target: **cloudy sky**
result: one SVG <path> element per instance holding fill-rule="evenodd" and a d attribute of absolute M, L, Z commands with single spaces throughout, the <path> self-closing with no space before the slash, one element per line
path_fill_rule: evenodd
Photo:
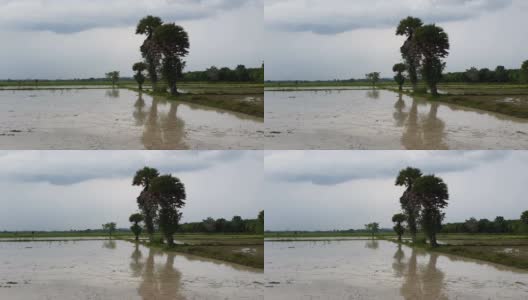
<path fill-rule="evenodd" d="M 262 181 L 263 175 L 263 157 L 261 151 L 61 151 L 2 151 L 0 155 L 0 189 L 2 193 L 0 200 L 0 230 L 60 230 L 98 228 L 105 222 L 115 221 L 119 227 L 129 227 L 128 216 L 137 211 L 136 198 L 139 194 L 141 188 L 130 185 L 135 171 L 146 165 L 157 168 L 162 173 L 170 173 L 180 178 L 185 185 L 187 194 L 187 203 L 183 211 L 183 222 L 200 221 L 210 216 L 216 218 L 230 218 L 234 215 L 239 215 L 245 218 L 256 218 L 259 210 L 263 209 Z"/>
<path fill-rule="evenodd" d="M 166 22 L 175 22 L 184 27 L 189 34 L 191 47 L 187 59 L 187 70 L 202 70 L 212 65 L 234 67 L 238 64 L 249 66 L 259 66 L 263 58 L 261 43 L 263 28 L 263 0 L 67 0 L 0 0 L 0 39 L 2 43 L 0 50 L 0 79 L 45 79 L 103 77 L 105 72 L 118 69 L 122 75 L 132 75 L 131 65 L 142 58 L 138 50 L 144 38 L 135 34 L 135 26 L 140 19 L 149 14 L 160 16 Z"/>
<path fill-rule="evenodd" d="M 525 31 L 528 26 L 528 1 L 522 0 L 402 0 L 396 1 L 375 0 L 265 0 L 265 38 L 266 80 L 308 79 L 362 78 L 366 72 L 380 71 L 383 77 L 392 77 L 392 66 L 401 59 L 399 49 L 405 37 L 395 36 L 395 29 L 400 20 L 410 15 L 420 18 L 428 23 L 435 23 L 444 28 L 449 35 L 451 46 L 450 54 L 447 60 L 447 71 L 464 71 L 472 66 L 494 68 L 498 65 L 503 65 L 509 68 L 519 68 L 523 60 L 527 60 L 528 36 Z"/>
<path fill-rule="evenodd" d="M 332 151 L 271 151 L 265 153 L 265 174 L 264 178 L 266 194 L 266 220 L 265 225 L 267 230 L 323 230 L 361 228 L 367 223 L 379 222 L 382 227 L 392 228 L 391 217 L 400 210 L 399 199 L 405 188 L 395 186 L 394 182 L 399 170 L 409 166 L 420 168 L 425 174 L 433 173 L 445 180 L 450 194 L 449 206 L 446 210 L 446 222 L 463 221 L 472 217 L 493 219 L 499 215 L 508 219 L 519 218 L 521 212 L 528 209 L 526 194 L 526 184 L 528 180 L 528 152 L 524 151 Z"/>

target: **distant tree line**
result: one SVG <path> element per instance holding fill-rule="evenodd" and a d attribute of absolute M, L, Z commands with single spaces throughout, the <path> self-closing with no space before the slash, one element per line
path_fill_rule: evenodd
<path fill-rule="evenodd" d="M 443 75 L 442 82 L 457 82 L 488 83 L 528 83 L 528 61 L 525 61 L 520 69 L 507 69 L 503 66 L 498 66 L 493 70 L 486 68 L 477 69 L 475 66 L 463 72 L 450 72 Z"/>
<path fill-rule="evenodd" d="M 493 221 L 485 218 L 477 220 L 477 219 L 473 217 L 463 222 L 447 223 L 442 226 L 441 233 L 507 233 L 511 234 L 522 233 L 528 233 L 528 211 L 524 211 L 520 219 L 515 220 L 507 220 L 501 216 L 497 216 Z"/>
<path fill-rule="evenodd" d="M 187 72 L 183 74 L 183 81 L 197 81 L 220 82 L 257 82 L 262 83 L 264 80 L 264 65 L 260 68 L 247 68 L 243 65 L 238 65 L 235 69 L 231 69 L 228 67 L 217 68 L 216 66 L 212 66 L 204 71 L 199 71 Z"/>
<path fill-rule="evenodd" d="M 179 233 L 247 233 L 260 234 L 264 232 L 264 212 L 260 211 L 258 219 L 244 219 L 239 216 L 234 216 L 230 221 L 223 218 L 216 219 L 210 217 L 200 222 L 193 222 L 181 224 L 178 230 Z"/>

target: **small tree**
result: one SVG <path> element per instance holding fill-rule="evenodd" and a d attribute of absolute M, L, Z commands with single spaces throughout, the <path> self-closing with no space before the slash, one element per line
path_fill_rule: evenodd
<path fill-rule="evenodd" d="M 154 179 L 149 189 L 153 194 L 153 196 L 157 199 L 159 207 L 159 213 L 158 218 L 159 226 L 169 246 L 173 246 L 174 244 L 173 235 L 177 230 L 182 213 L 178 210 L 185 205 L 186 194 L 184 185 L 179 179 L 170 175 L 162 175 Z"/>
<path fill-rule="evenodd" d="M 367 80 L 371 82 L 374 87 L 379 80 L 380 78 L 380 73 L 378 72 L 372 72 L 365 75 Z"/>
<path fill-rule="evenodd" d="M 399 213 L 394 215 L 393 214 L 392 220 L 395 224 L 396 223 L 394 227 L 393 228 L 396 233 L 398 236 L 398 241 L 401 242 L 402 240 L 402 236 L 404 233 L 405 229 L 402 223 L 405 222 L 406 218 L 405 214 Z"/>
<path fill-rule="evenodd" d="M 119 80 L 120 72 L 118 71 L 113 71 L 105 74 L 107 79 L 111 81 L 112 82 L 112 86 L 115 87 L 115 86 Z"/>
<path fill-rule="evenodd" d="M 437 27 L 435 24 L 423 26 L 417 29 L 415 35 L 416 44 L 422 57 L 422 64 L 421 73 L 429 88 L 433 96 L 438 96 L 437 83 L 442 79 L 442 72 L 445 67 L 445 62 L 442 61 L 443 58 L 447 57 L 449 48 L 450 48 L 448 36 L 441 27 Z"/>
<path fill-rule="evenodd" d="M 520 218 L 522 223 L 526 225 L 528 225 L 528 210 L 526 211 L 525 211 L 522 213 Z"/>
<path fill-rule="evenodd" d="M 111 239 L 113 233 L 116 229 L 116 223 L 112 222 L 110 222 L 102 225 L 103 231 L 107 231 Z"/>
<path fill-rule="evenodd" d="M 375 222 L 367 224 L 365 224 L 365 229 L 369 232 L 371 233 L 372 238 L 374 238 L 374 235 L 378 233 L 379 229 L 379 223 Z"/>
<path fill-rule="evenodd" d="M 138 84 L 138 87 L 141 92 L 142 88 L 142 87 L 145 81 L 145 75 L 143 75 L 143 70 L 144 72 L 147 68 L 147 66 L 145 63 L 141 62 L 138 62 L 134 64 L 132 68 L 136 73 L 134 76 L 134 78 Z"/>
<path fill-rule="evenodd" d="M 132 222 L 133 222 L 133 224 L 130 228 L 132 232 L 133 232 L 135 236 L 135 240 L 138 241 L 139 239 L 139 235 L 140 235 L 142 231 L 142 227 L 138 224 L 144 220 L 144 219 L 143 215 L 139 213 L 135 213 L 131 215 L 130 214 L 129 221 Z"/>
<path fill-rule="evenodd" d="M 395 74 L 394 79 L 395 80 L 399 87 L 399 91 L 402 91 L 402 87 L 405 81 L 405 76 L 404 78 L 403 72 L 405 72 L 406 68 L 405 64 L 401 63 L 398 63 L 393 66 L 393 72 L 396 72 L 396 76 Z"/>
<path fill-rule="evenodd" d="M 528 83 L 528 60 L 527 60 L 523 62 L 520 71 L 520 79 L 521 83 Z"/>
<path fill-rule="evenodd" d="M 263 210 L 259 212 L 258 216 L 258 220 L 257 233 L 263 233 L 264 231 L 264 210 Z"/>

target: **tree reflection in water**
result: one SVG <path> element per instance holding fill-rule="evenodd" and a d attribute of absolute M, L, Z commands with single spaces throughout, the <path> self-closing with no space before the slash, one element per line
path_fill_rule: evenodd
<path fill-rule="evenodd" d="M 406 118 L 407 120 L 401 140 L 402 145 L 407 149 L 424 149 L 445 150 L 449 149 L 444 140 L 446 135 L 445 130 L 445 122 L 437 117 L 439 105 L 438 103 L 431 102 L 428 114 L 425 118 L 420 119 L 418 111 L 419 100 L 413 98 L 411 107 Z M 397 124 L 404 122 L 401 104 L 398 104 L 399 100 L 395 106 L 395 112 L 393 115 Z M 421 102 L 425 104 L 427 102 Z"/>
<path fill-rule="evenodd" d="M 177 113 L 179 103 L 170 100 L 170 106 L 168 114 L 165 116 L 160 116 L 158 109 L 160 104 L 167 104 L 169 101 L 157 97 L 153 97 L 151 106 L 146 119 L 144 131 L 142 137 L 142 142 L 146 149 L 186 149 L 188 148 L 182 140 L 184 136 L 184 128 L 185 124 L 182 119 L 178 118 Z"/>
<path fill-rule="evenodd" d="M 438 256 L 436 253 L 428 253 L 423 250 L 418 250 L 411 247 L 411 255 L 408 261 L 404 263 L 403 259 L 405 255 L 400 244 L 394 256 L 393 268 L 396 276 L 403 277 L 404 281 L 400 289 L 400 292 L 404 299 L 408 300 L 415 299 L 435 299 L 444 300 L 449 298 L 443 293 L 444 283 L 444 273 L 436 267 Z M 429 257 L 428 263 L 424 266 L 419 264 L 417 256 L 422 255 Z"/>
<path fill-rule="evenodd" d="M 181 274 L 174 266 L 174 261 L 176 254 L 170 252 L 164 253 L 157 249 L 149 248 L 148 256 L 144 263 L 137 263 L 133 261 L 130 268 L 134 271 L 141 270 L 141 276 L 142 280 L 138 289 L 138 294 L 145 300 L 155 299 L 159 300 L 180 299 L 186 299 L 181 293 Z M 155 256 L 166 257 L 165 263 L 161 266 L 155 264 Z"/>

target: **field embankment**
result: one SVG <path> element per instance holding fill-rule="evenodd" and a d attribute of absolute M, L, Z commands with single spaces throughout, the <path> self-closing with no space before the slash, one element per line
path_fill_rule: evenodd
<path fill-rule="evenodd" d="M 173 237 L 180 244 L 170 247 L 159 241 L 159 236 L 155 237 L 156 242 L 148 242 L 144 240 L 140 241 L 143 245 L 160 249 L 215 259 L 260 269 L 264 269 L 264 259 L 263 240 L 262 235 L 238 235 L 208 234 L 192 234 L 184 235 L 178 234 Z"/>
<path fill-rule="evenodd" d="M 484 234 L 442 234 L 437 237 L 441 246 L 434 248 L 424 243 L 411 244 L 409 240 L 404 240 L 403 244 L 413 247 L 417 247 L 436 252 L 470 258 L 522 269 L 528 269 L 528 236 L 524 235 L 485 234 Z M 394 238 L 389 240 L 397 242 Z M 418 238 L 419 242 L 423 238 Z"/>

